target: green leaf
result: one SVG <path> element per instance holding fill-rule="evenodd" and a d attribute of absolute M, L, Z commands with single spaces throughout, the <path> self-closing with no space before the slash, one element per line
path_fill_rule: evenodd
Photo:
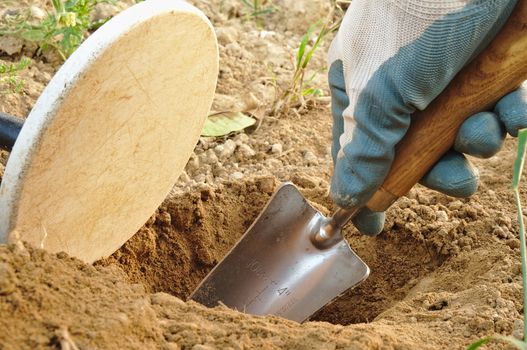
<path fill-rule="evenodd" d="M 513 180 L 512 184 L 514 191 L 518 188 L 521 178 L 522 171 L 524 166 L 524 162 L 527 143 L 527 129 L 521 129 L 518 133 L 518 150 L 517 157 L 514 164 Z"/>
<path fill-rule="evenodd" d="M 493 338 L 491 337 L 485 337 L 471 344 L 467 349 L 468 350 L 475 350 L 479 348 L 483 345 L 493 340 Z"/>
<path fill-rule="evenodd" d="M 224 136 L 229 134 L 232 132 L 239 131 L 244 129 L 255 124 L 256 120 L 240 112 L 223 112 L 208 116 L 205 123 L 201 136 L 211 137 Z"/>
<path fill-rule="evenodd" d="M 303 66 L 302 60 L 304 56 L 307 45 L 311 36 L 314 31 L 318 26 L 318 22 L 314 24 L 310 26 L 310 27 L 301 39 L 299 47 L 297 54 L 297 67 Z"/>

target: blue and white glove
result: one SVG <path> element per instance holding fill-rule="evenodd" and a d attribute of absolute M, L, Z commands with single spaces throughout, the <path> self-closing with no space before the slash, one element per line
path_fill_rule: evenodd
<path fill-rule="evenodd" d="M 340 207 L 364 206 L 386 177 L 394 157 L 394 147 L 404 137 L 411 120 L 410 116 L 417 110 L 423 110 L 449 83 L 460 69 L 479 53 L 492 39 L 506 21 L 516 4 L 515 0 L 430 1 L 426 0 L 354 0 L 347 11 L 339 31 L 331 46 L 329 54 L 329 82 L 332 95 L 333 133 L 332 153 L 334 162 L 334 173 L 331 185 L 331 196 Z M 518 90 L 504 97 L 493 110 L 479 113 L 469 118 L 461 127 L 454 146 L 428 173 L 421 181 L 423 185 L 452 196 L 465 197 L 472 195 L 477 190 L 478 174 L 462 153 L 484 158 L 492 156 L 501 148 L 506 132 L 516 137 L 519 128 L 527 127 L 527 84 Z M 384 222 L 384 213 L 375 213 L 364 208 L 352 221 L 363 234 L 375 235 L 381 232 Z"/>

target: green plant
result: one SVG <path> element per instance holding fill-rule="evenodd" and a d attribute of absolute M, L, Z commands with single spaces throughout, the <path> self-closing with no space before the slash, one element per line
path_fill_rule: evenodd
<path fill-rule="evenodd" d="M 273 115 L 279 115 L 288 112 L 290 108 L 297 105 L 301 108 L 305 105 L 307 95 L 317 97 L 322 96 L 322 90 L 312 86 L 312 82 L 316 75 L 316 73 L 311 76 L 308 80 L 305 80 L 306 72 L 308 65 L 317 49 L 326 37 L 329 34 L 336 30 L 340 24 L 332 25 L 325 24 L 321 25 L 319 21 L 308 28 L 307 32 L 303 35 L 296 53 L 294 65 L 295 69 L 292 78 L 287 87 L 283 91 L 278 99 L 276 99 L 273 109 Z M 317 34 L 315 35 L 316 29 L 319 29 Z"/>
<path fill-rule="evenodd" d="M 521 129 L 518 134 L 518 148 L 517 155 L 514 166 L 512 185 L 517 211 L 518 222 L 519 226 L 520 250 L 522 271 L 523 293 L 523 299 L 524 311 L 527 304 L 527 265 L 526 248 L 525 229 L 522 206 L 520 196 L 519 188 L 522 172 L 524 167 L 526 151 L 527 151 L 527 129 Z M 494 336 L 483 338 L 471 344 L 466 350 L 475 350 L 482 346 L 492 341 L 504 341 L 509 343 L 521 350 L 527 350 L 527 322 L 525 322 L 525 310 L 524 313 L 524 340 L 519 340 L 512 337 Z"/>
<path fill-rule="evenodd" d="M 27 68 L 31 61 L 28 58 L 24 57 L 17 63 L 0 63 L 0 94 L 17 93 L 21 92 L 25 82 L 22 78 L 19 77 L 18 73 L 23 70 Z"/>
<path fill-rule="evenodd" d="M 49 13 L 43 20 L 38 23 L 31 23 L 29 20 L 29 12 L 24 16 L 20 16 L 8 23 L 7 27 L 0 28 L 0 35 L 12 35 L 37 44 L 39 48 L 39 53 L 47 51 L 51 49 L 55 50 L 63 60 L 70 56 L 78 47 L 89 33 L 103 24 L 107 19 L 96 21 L 92 21 L 91 14 L 97 4 L 102 3 L 113 3 L 115 0 L 52 0 L 53 11 Z"/>
<path fill-rule="evenodd" d="M 245 13 L 246 18 L 256 20 L 259 25 L 263 24 L 259 20 L 261 16 L 275 12 L 277 8 L 271 1 L 267 0 L 241 0 L 244 5 L 246 10 Z"/>

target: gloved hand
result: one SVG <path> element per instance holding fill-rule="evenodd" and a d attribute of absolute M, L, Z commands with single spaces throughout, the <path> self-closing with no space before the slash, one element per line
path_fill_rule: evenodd
<path fill-rule="evenodd" d="M 329 52 L 329 82 L 332 96 L 333 134 L 332 154 L 334 162 L 334 172 L 331 185 L 331 197 L 341 207 L 363 206 L 384 181 L 394 157 L 394 147 L 404 137 L 411 120 L 410 116 L 417 110 L 423 110 L 448 84 L 460 69 L 479 53 L 490 42 L 512 12 L 516 0 L 433 1 L 405 0 L 353 0 L 349 8 Z M 519 129 L 527 127 L 527 84 L 505 97 L 491 111 L 484 111 L 469 118 L 461 127 L 454 146 L 425 176 L 420 183 L 426 186 L 455 197 L 468 197 L 477 190 L 478 173 L 462 153 L 484 158 L 494 155 L 500 148 L 507 132 L 516 137 Z M 352 221 L 363 234 L 374 235 L 380 233 L 383 227 L 385 215 L 364 209 Z"/>

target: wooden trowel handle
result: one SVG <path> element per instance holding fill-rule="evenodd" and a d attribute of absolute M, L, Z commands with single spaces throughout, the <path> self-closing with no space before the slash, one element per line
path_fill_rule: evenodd
<path fill-rule="evenodd" d="M 519 0 L 513 13 L 503 28 L 488 47 L 473 61 L 458 73 L 446 89 L 424 110 L 413 115 L 411 125 L 405 137 L 396 147 L 396 155 L 390 171 L 382 186 L 367 203 L 367 207 L 374 211 L 384 211 L 398 198 L 406 194 L 447 151 L 452 147 L 461 124 L 471 115 L 490 108 L 503 96 L 517 88 L 527 77 L 527 0 Z"/>

